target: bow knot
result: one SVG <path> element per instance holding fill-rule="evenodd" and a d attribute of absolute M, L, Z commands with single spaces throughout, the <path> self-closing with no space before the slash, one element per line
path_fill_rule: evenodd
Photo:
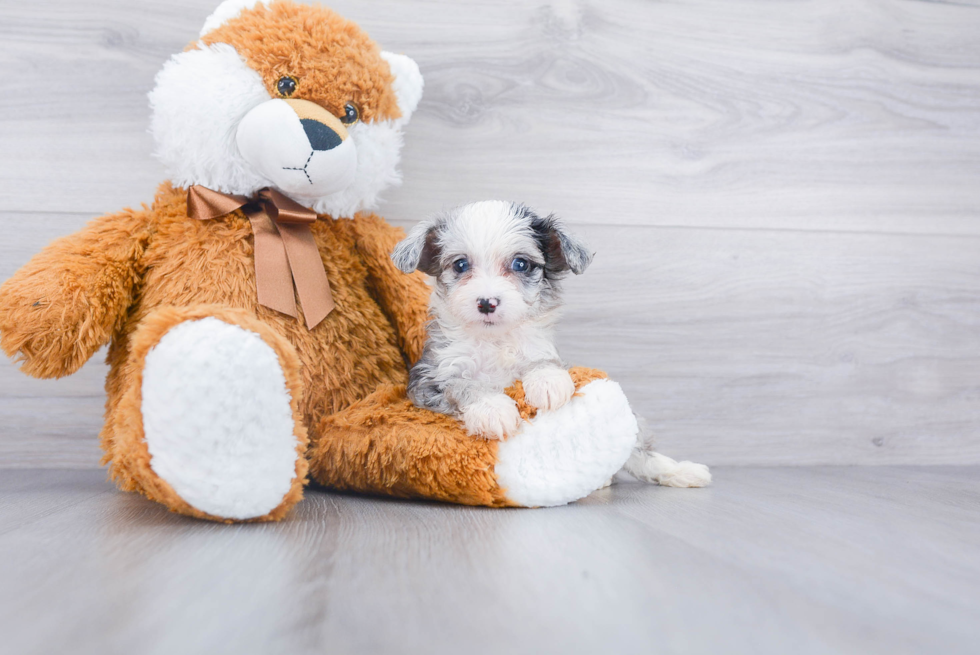
<path fill-rule="evenodd" d="M 193 185 L 188 188 L 187 213 L 191 219 L 208 220 L 221 217 L 241 209 L 249 219 L 253 230 L 256 283 L 259 304 L 293 317 L 297 316 L 295 295 L 299 296 L 308 328 L 313 330 L 335 307 L 321 257 L 310 228 L 317 219 L 316 213 L 271 188 L 262 188 L 254 198 L 218 192 L 199 185 Z"/>

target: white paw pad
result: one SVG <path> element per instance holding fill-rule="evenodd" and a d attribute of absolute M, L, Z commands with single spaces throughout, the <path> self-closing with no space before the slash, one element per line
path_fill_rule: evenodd
<path fill-rule="evenodd" d="M 210 317 L 180 324 L 168 331 L 147 355 L 143 375 L 141 407 L 146 441 L 151 458 L 150 466 L 187 503 L 199 510 L 221 518 L 248 519 L 265 515 L 280 504 L 294 480 L 297 453 L 289 391 L 275 351 L 255 333 Z"/>
<path fill-rule="evenodd" d="M 465 408 L 462 413 L 462 419 L 467 432 L 472 435 L 492 439 L 501 439 L 516 433 L 522 421 L 520 414 L 515 401 L 505 394 L 495 394 L 483 397 Z"/>

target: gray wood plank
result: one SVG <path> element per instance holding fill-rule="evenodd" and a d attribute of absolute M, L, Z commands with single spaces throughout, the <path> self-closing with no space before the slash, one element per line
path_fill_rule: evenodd
<path fill-rule="evenodd" d="M 543 510 L 485 510 L 334 495 L 314 490 L 287 520 L 277 525 L 223 526 L 178 517 L 134 495 L 113 492 L 98 472 L 0 471 L 0 507 L 49 504 L 49 511 L 10 517 L 0 511 L 0 625 L 7 645 L 19 653 L 326 652 L 401 653 L 595 652 L 734 653 L 972 653 L 980 632 L 980 471 L 975 467 L 719 469 L 714 487 L 703 490 L 672 490 L 622 481 L 574 506 Z M 55 508 L 56 499 L 81 501 Z"/>
<path fill-rule="evenodd" d="M 980 463 L 980 294 L 980 240 L 939 237 L 639 228 L 589 228 L 582 231 L 598 252 L 594 266 L 581 278 L 568 281 L 567 314 L 560 326 L 560 344 L 567 361 L 602 367 L 623 384 L 638 413 L 647 419 L 666 453 L 722 464 L 789 464 Z"/>
<path fill-rule="evenodd" d="M 99 381 L 99 396 L 85 397 L 0 397 L 0 468 L 58 468 L 65 469 L 98 468 L 102 454 L 98 444 L 98 435 L 102 427 L 104 398 Z"/>
<path fill-rule="evenodd" d="M 979 234 L 980 103 L 980 7 L 966 3 L 902 2 L 731 2 L 651 3 L 638 0 L 456 3 L 443 0 L 339 0 L 331 5 L 360 23 L 386 47 L 416 56 L 427 78 L 427 94 L 409 132 L 404 163 L 406 184 L 390 194 L 386 212 L 395 219 L 415 220 L 441 207 L 487 197 L 512 197 L 551 207 L 578 223 L 704 226 L 964 234 Z M 9 211 L 103 212 L 149 200 L 162 172 L 150 157 L 145 97 L 162 62 L 192 39 L 216 0 L 198 0 L 173 3 L 47 0 L 3 5 L 0 35 L 6 45 L 0 64 L 7 92 L 0 104 L 0 144 L 9 155 L 0 162 L 0 207 Z"/>

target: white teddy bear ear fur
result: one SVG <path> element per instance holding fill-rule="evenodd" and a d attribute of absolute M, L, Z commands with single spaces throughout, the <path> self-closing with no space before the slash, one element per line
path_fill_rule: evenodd
<path fill-rule="evenodd" d="M 418 105 L 422 96 L 424 83 L 422 75 L 416 62 L 408 56 L 385 51 L 380 54 L 388 63 L 395 80 L 393 86 L 402 115 L 401 121 L 407 121 L 414 112 Z"/>

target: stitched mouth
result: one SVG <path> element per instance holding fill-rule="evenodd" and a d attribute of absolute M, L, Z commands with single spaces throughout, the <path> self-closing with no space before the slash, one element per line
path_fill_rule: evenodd
<path fill-rule="evenodd" d="M 283 170 L 302 171 L 310 184 L 313 185 L 312 179 L 310 177 L 307 171 L 307 168 L 314 155 L 316 151 L 313 150 L 306 161 L 303 167 L 283 167 Z"/>

